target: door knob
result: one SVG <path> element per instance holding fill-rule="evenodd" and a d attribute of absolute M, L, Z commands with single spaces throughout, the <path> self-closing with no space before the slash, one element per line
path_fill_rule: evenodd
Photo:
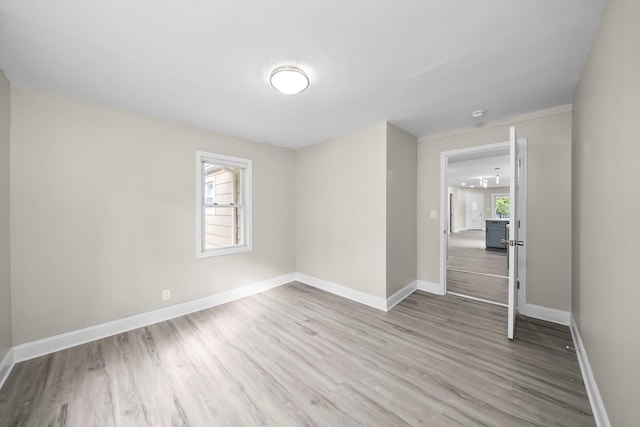
<path fill-rule="evenodd" d="M 501 239 L 501 244 L 504 244 L 512 246 L 524 246 L 524 241 L 520 241 L 516 240 L 516 241 L 513 240 Z"/>

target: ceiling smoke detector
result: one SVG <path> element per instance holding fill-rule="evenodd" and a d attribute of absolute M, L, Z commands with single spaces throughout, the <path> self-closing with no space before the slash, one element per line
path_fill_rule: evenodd
<path fill-rule="evenodd" d="M 472 112 L 471 115 L 472 118 L 477 119 L 481 118 L 486 114 L 486 110 L 482 109 L 480 109 Z"/>

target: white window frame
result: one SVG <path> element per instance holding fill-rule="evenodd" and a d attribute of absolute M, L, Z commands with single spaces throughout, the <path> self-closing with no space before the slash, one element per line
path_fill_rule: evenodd
<path fill-rule="evenodd" d="M 196 151 L 196 158 L 196 258 L 203 258 L 238 253 L 248 252 L 252 250 L 252 161 L 248 159 L 200 151 Z M 212 249 L 205 249 L 205 238 L 204 234 L 205 230 L 204 224 L 205 210 L 204 198 L 205 194 L 205 178 L 203 164 L 206 162 L 241 169 L 241 174 L 240 185 L 242 186 L 240 193 L 242 198 L 241 205 L 244 209 L 242 217 L 243 243 L 240 245 L 235 245 Z"/>

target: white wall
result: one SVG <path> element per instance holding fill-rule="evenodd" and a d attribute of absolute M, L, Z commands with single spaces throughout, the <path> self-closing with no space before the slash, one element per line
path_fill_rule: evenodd
<path fill-rule="evenodd" d="M 640 1 L 610 0 L 606 6 L 597 37 L 580 80 L 574 103 L 573 146 L 574 229 L 573 240 L 573 312 L 596 381 L 612 426 L 638 426 L 638 405 L 640 401 L 640 335 L 638 331 L 638 302 L 640 298 L 640 271 L 638 267 L 640 234 L 637 224 L 640 210 L 640 195 L 638 188 L 640 149 L 640 102 Z"/>
<path fill-rule="evenodd" d="M 440 283 L 439 271 L 440 261 L 440 219 L 430 219 L 429 210 L 440 210 L 440 153 L 444 151 L 507 141 L 509 137 L 509 125 L 516 124 L 518 137 L 528 139 L 527 220 L 527 303 L 564 311 L 571 311 L 571 115 L 570 106 L 562 106 L 490 123 L 483 126 L 466 128 L 418 139 L 418 280 Z"/>
<path fill-rule="evenodd" d="M 386 230 L 387 284 L 387 297 L 416 280 L 417 260 L 417 138 L 388 123 L 387 134 L 387 188 L 386 198 L 387 226 Z"/>
<path fill-rule="evenodd" d="M 295 271 L 294 213 L 295 209 L 293 197 L 294 153 L 290 150 L 222 135 L 154 118 L 13 84 L 11 90 L 12 139 L 11 144 L 11 196 L 13 339 L 14 345 L 153 310 L 164 306 L 207 296 Z M 253 252 L 200 259 L 195 258 L 195 155 L 198 150 L 253 159 Z M 161 301 L 162 289 L 171 289 L 172 299 L 166 302 Z"/>
<path fill-rule="evenodd" d="M 12 346 L 12 330 L 11 283 L 10 240 L 10 114 L 10 85 L 3 72 L 0 69 L 0 362 L 4 358 Z"/>
<path fill-rule="evenodd" d="M 386 298 L 386 212 L 387 122 L 382 122 L 372 127 L 345 135 L 296 151 L 295 197 L 296 203 L 296 264 L 298 272 L 360 291 L 377 297 Z"/>

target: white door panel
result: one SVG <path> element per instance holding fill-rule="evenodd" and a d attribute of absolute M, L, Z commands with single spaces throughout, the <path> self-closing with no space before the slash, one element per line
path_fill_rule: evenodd
<path fill-rule="evenodd" d="M 510 207 L 508 260 L 509 264 L 508 313 L 508 326 L 507 335 L 509 339 L 513 339 L 516 325 L 518 290 L 518 247 L 524 243 L 519 240 L 519 198 L 520 156 L 515 127 L 510 127 Z"/>

